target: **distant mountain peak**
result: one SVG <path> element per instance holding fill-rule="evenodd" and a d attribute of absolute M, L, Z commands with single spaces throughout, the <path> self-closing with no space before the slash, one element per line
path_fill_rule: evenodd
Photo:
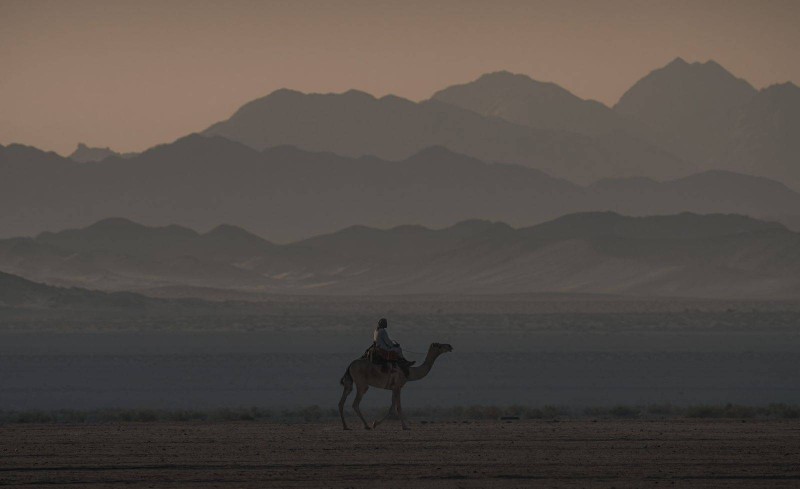
<path fill-rule="evenodd" d="M 339 95 L 351 98 L 357 98 L 369 100 L 376 100 L 375 96 L 367 92 L 361 90 L 355 89 L 350 89 Z M 327 94 L 330 95 L 338 95 L 336 94 Z"/>
<path fill-rule="evenodd" d="M 467 228 L 484 227 L 488 227 L 495 224 L 495 222 L 490 220 L 484 219 L 469 219 L 457 222 L 450 228 Z"/>
<path fill-rule="evenodd" d="M 326 92 L 322 93 L 310 92 L 304 92 L 297 90 L 286 88 L 281 88 L 275 90 L 267 95 L 258 99 L 254 100 L 242 107 L 245 107 L 251 104 L 258 103 L 264 101 L 280 99 L 294 99 L 308 97 L 333 97 L 358 98 L 372 100 L 376 100 L 375 96 L 362 90 L 356 89 L 349 89 L 343 92 Z"/>
<path fill-rule="evenodd" d="M 682 71 L 686 73 L 691 72 L 704 72 L 708 73 L 712 72 L 716 72 L 720 74 L 726 74 L 734 78 L 737 78 L 716 61 L 712 59 L 703 62 L 699 61 L 688 62 L 683 57 L 676 57 L 675 59 L 660 69 L 670 71 Z"/>
<path fill-rule="evenodd" d="M 676 67 L 681 66 L 688 66 L 689 64 L 685 59 L 679 56 L 675 58 L 669 63 L 665 66 L 672 66 Z"/>
<path fill-rule="evenodd" d="M 290 103 L 295 100 L 305 97 L 304 93 L 299 91 L 287 88 L 281 88 L 275 90 L 264 96 L 255 99 L 248 102 L 243 105 L 234 113 L 232 117 L 242 116 L 251 113 L 257 112 L 272 104 L 281 104 Z M 218 124 L 210 126 L 213 127 Z"/>
<path fill-rule="evenodd" d="M 701 64 L 705 66 L 716 69 L 720 69 L 726 72 L 728 72 L 727 70 L 714 60 L 713 59 L 709 59 L 704 63 Z"/>
<path fill-rule="evenodd" d="M 76 149 L 69 157 L 71 160 L 82 163 L 97 162 L 112 156 L 121 156 L 116 152 L 107 147 L 90 147 L 82 142 L 79 142 Z"/>
<path fill-rule="evenodd" d="M 529 78 L 527 75 L 514 73 L 508 70 L 496 70 L 498 71 L 489 72 L 482 74 L 478 79 L 485 78 L 489 78 L 496 77 L 501 78 L 506 77 L 513 78 L 520 77 Z"/>
<path fill-rule="evenodd" d="M 625 123 L 611 109 L 596 101 L 582 99 L 556 83 L 535 80 L 524 74 L 517 74 L 507 71 L 497 71 L 484 74 L 470 82 L 451 86 L 435 93 L 431 99 L 475 112 L 484 116 L 501 118 L 513 123 L 539 129 L 561 131 L 590 135 L 596 135 L 624 129 Z"/>
<path fill-rule="evenodd" d="M 198 237 L 198 233 L 191 229 L 174 224 L 163 226 L 147 226 L 122 217 L 111 217 L 96 222 L 86 227 L 69 229 L 57 232 L 45 232 L 38 235 L 35 239 L 49 244 L 63 247 L 77 251 L 103 250 L 123 247 L 135 254 L 148 248 L 158 247 L 168 243 L 180 242 Z"/>
<path fill-rule="evenodd" d="M 122 217 L 112 217 L 98 221 L 82 230 L 76 231 L 87 231 L 100 232 L 111 235 L 118 233 L 135 233 L 162 232 L 170 234 L 190 236 L 196 236 L 197 234 L 194 230 L 175 224 L 171 224 L 164 226 L 147 226 Z"/>
<path fill-rule="evenodd" d="M 384 104 L 400 105 L 407 106 L 412 106 L 417 105 L 412 101 L 407 99 L 393 94 L 388 94 L 383 96 L 376 100 Z"/>
<path fill-rule="evenodd" d="M 679 56 L 663 67 L 655 69 L 640 80 L 624 94 L 623 98 L 637 87 L 647 83 L 674 83 L 679 82 L 697 84 L 729 83 L 737 85 L 739 90 L 755 92 L 754 88 L 746 81 L 737 77 L 714 60 L 708 60 L 704 62 L 688 62 Z"/>
<path fill-rule="evenodd" d="M 133 229 L 137 230 L 146 229 L 147 227 L 126 218 L 120 217 L 112 217 L 103 219 L 92 224 L 84 229 L 103 230 L 108 230 Z"/>
<path fill-rule="evenodd" d="M 639 126 L 655 144 L 685 160 L 703 165 L 709 165 L 724 146 L 727 133 L 737 111 L 756 95 L 756 90 L 745 80 L 738 78 L 714 61 L 688 63 L 680 57 L 670 63 L 647 74 L 626 91 L 614 107 L 614 111 Z"/>
<path fill-rule="evenodd" d="M 285 88 L 280 88 L 273 91 L 268 94 L 261 99 L 270 97 L 274 98 L 281 97 L 293 97 L 306 95 L 302 92 L 297 90 L 283 87 Z"/>
<path fill-rule="evenodd" d="M 516 73 L 511 72 L 507 70 L 500 70 L 496 71 L 487 73 L 481 75 L 476 81 L 498 80 L 501 81 L 530 81 L 537 82 L 534 80 L 529 76 L 524 74 Z"/>
<path fill-rule="evenodd" d="M 241 227 L 228 224 L 220 224 L 203 235 L 205 237 L 211 237 L 227 239 L 243 239 L 251 241 L 258 241 L 268 243 L 267 241 Z"/>
<path fill-rule="evenodd" d="M 536 80 L 525 74 L 514 73 L 506 70 L 502 70 L 483 74 L 473 81 L 464 84 L 454 85 L 436 93 L 432 98 L 446 101 L 449 97 L 447 92 L 455 92 L 459 90 L 466 90 L 474 86 L 483 89 L 500 90 L 502 94 L 506 90 L 524 90 L 528 95 L 543 94 L 547 94 L 551 92 L 556 92 L 565 96 L 578 98 L 567 90 L 553 82 L 549 82 Z"/>

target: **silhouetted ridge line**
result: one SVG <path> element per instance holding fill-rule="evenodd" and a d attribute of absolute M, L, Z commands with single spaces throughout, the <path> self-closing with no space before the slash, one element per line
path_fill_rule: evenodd
<path fill-rule="evenodd" d="M 287 146 L 257 150 L 221 137 L 193 135 L 159 146 L 129 159 L 114 158 L 98 163 L 80 163 L 32 148 L 12 145 L 0 149 L 0 212 L 0 232 L 7 236 L 34 235 L 48 229 L 81 227 L 113 215 L 152 225 L 175 223 L 207 231 L 222 222 L 235 225 L 282 243 L 340 229 L 355 223 L 387 228 L 412 222 L 435 228 L 474 218 L 506 222 L 516 227 L 534 224 L 577 211 L 610 210 L 629 215 L 670 214 L 683 211 L 699 213 L 739 213 L 759 218 L 776 219 L 794 226 L 800 213 L 800 194 L 767 179 L 723 172 L 710 172 L 662 182 L 633 178 L 610 179 L 583 187 L 534 169 L 506 163 L 491 163 L 438 146 L 424 147 L 404 160 L 388 161 L 370 156 L 351 158 L 327 152 L 311 152 Z"/>
<path fill-rule="evenodd" d="M 308 151 L 325 151 L 352 157 L 370 155 L 389 160 L 405 159 L 427 147 L 440 145 L 456 152 L 487 161 L 515 163 L 540 169 L 554 175 L 582 182 L 592 181 L 609 173 L 639 174 L 645 166 L 662 176 L 676 176 L 691 172 L 692 166 L 640 142 L 621 149 L 619 137 L 613 144 L 572 132 L 569 127 L 536 127 L 523 125 L 494 116 L 486 116 L 469 109 L 434 99 L 416 103 L 395 96 L 378 98 L 359 92 L 322 95 L 280 91 L 245 104 L 227 120 L 214 124 L 202 133 L 206 135 L 219 135 L 242 143 L 259 150 L 272 146 L 291 145 Z M 602 104 L 582 101 L 567 93 L 579 103 L 597 109 Z M 604 112 L 611 117 L 617 116 L 605 106 Z"/>
<path fill-rule="evenodd" d="M 555 83 L 538 81 L 524 75 L 502 71 L 483 75 L 469 83 L 449 87 L 435 93 L 432 99 L 468 109 L 488 117 L 498 117 L 519 124 L 541 129 L 562 130 L 589 135 L 598 135 L 616 131 L 629 131 L 623 119 L 609 108 L 598 102 L 590 100 L 583 100 Z"/>

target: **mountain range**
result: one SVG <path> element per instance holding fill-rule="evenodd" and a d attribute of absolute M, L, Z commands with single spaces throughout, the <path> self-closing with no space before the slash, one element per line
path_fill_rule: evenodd
<path fill-rule="evenodd" d="M 283 89 L 241 106 L 230 118 L 212 125 L 202 134 L 223 136 L 258 149 L 286 144 L 313 151 L 328 151 L 347 156 L 372 155 L 387 159 L 404 159 L 426 147 L 437 145 L 486 161 L 512 163 L 532 167 L 583 185 L 604 178 L 641 176 L 658 179 L 673 178 L 704 170 L 728 170 L 769 177 L 800 189 L 800 163 L 797 152 L 800 136 L 800 88 L 790 82 L 757 90 L 746 81 L 736 77 L 714 61 L 689 63 L 678 58 L 637 81 L 613 107 L 578 97 L 554 83 L 537 81 L 523 75 L 500 72 L 485 74 L 474 81 L 437 91 L 430 99 L 417 103 L 394 96 L 379 98 L 355 90 L 340 94 L 307 94 Z"/>
<path fill-rule="evenodd" d="M 33 235 L 46 230 L 85 226 L 110 216 L 120 216 L 149 225 L 179 224 L 205 230 L 226 222 L 279 242 L 292 241 L 358 224 L 385 228 L 405 224 L 441 227 L 472 218 L 504 221 L 514 226 L 528 226 L 572 212 L 610 210 L 632 215 L 668 214 L 686 211 L 698 213 L 739 213 L 796 225 L 800 214 L 800 194 L 773 180 L 722 171 L 710 171 L 661 182 L 645 178 L 606 179 L 584 187 L 530 168 L 511 164 L 488 163 L 438 147 L 427 148 L 402 161 L 387 161 L 372 157 L 349 158 L 329 153 L 311 152 L 285 146 L 259 150 L 219 137 L 192 135 L 130 157 L 109 157 L 100 162 L 78 163 L 51 153 L 19 145 L 0 146 L 0 237 Z"/>
<path fill-rule="evenodd" d="M 612 108 L 595 101 L 580 99 L 557 85 L 533 80 L 526 76 L 500 72 L 485 75 L 470 83 L 450 87 L 434 94 L 433 99 L 471 110 L 486 116 L 497 117 L 534 128 L 563 130 L 596 137 L 603 134 L 632 135 L 692 165 L 698 170 L 727 170 L 769 177 L 800 188 L 800 88 L 789 82 L 757 90 L 746 81 L 736 77 L 714 61 L 688 63 L 680 57 L 652 72 L 634 84 Z M 617 140 L 618 147 L 623 148 L 637 140 L 626 137 Z M 643 167 L 639 176 L 659 177 Z"/>
<path fill-rule="evenodd" d="M 108 291 L 141 291 L 153 294 L 208 289 L 249 294 L 382 294 L 437 293 L 482 294 L 556 292 L 699 297 L 797 298 L 800 215 L 800 93 L 800 88 L 790 82 L 757 89 L 714 62 L 690 63 L 679 58 L 637 81 L 613 107 L 579 97 L 557 85 L 506 72 L 489 73 L 467 83 L 448 87 L 417 103 L 391 95 L 379 98 L 354 90 L 339 94 L 309 94 L 283 89 L 252 101 L 204 131 L 134 154 L 80 145 L 69 158 L 15 143 L 0 147 L 0 239 L 0 270 L 34 281 Z M 29 291 L 33 286 L 2 276 L 5 286 Z"/>
<path fill-rule="evenodd" d="M 674 177 L 689 174 L 695 167 L 642 140 L 623 134 L 584 135 L 553 128 L 537 128 L 516 124 L 497 117 L 487 117 L 472 111 L 433 99 L 417 103 L 394 96 L 376 98 L 366 93 L 352 90 L 342 94 L 305 94 L 290 90 L 280 90 L 244 105 L 231 118 L 208 127 L 202 134 L 212 136 L 221 136 L 259 150 L 269 147 L 288 145 L 311 151 L 324 151 L 352 157 L 371 156 L 392 160 L 405 159 L 430 146 L 439 146 L 489 162 L 515 163 L 538 169 L 552 175 L 580 183 L 589 183 L 603 177 L 647 175 L 657 177 Z"/>
<path fill-rule="evenodd" d="M 557 292 L 617 294 L 639 296 L 749 298 L 796 298 L 800 292 L 800 235 L 779 224 L 738 215 L 684 213 L 670 216 L 630 217 L 608 212 L 571 214 L 533 227 L 516 228 L 497 222 L 470 220 L 439 230 L 407 225 L 384 230 L 359 226 L 285 245 L 270 243 L 237 227 L 222 226 L 203 234 L 181 226 L 148 227 L 123 219 L 108 219 L 84 228 L 0 241 L 0 270 L 40 282 L 105 290 L 157 291 L 168 287 L 228 289 L 246 292 L 298 294 L 396 294 L 421 293 L 481 294 Z"/>

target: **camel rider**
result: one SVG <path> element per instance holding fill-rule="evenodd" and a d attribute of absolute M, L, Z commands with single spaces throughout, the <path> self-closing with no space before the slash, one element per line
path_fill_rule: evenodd
<path fill-rule="evenodd" d="M 407 369 L 416 362 L 404 359 L 400 344 L 392 340 L 388 334 L 388 322 L 385 318 L 381 318 L 378 323 L 373 335 L 374 344 L 380 356 L 386 360 L 392 362 L 397 362 L 400 367 L 408 374 Z"/>

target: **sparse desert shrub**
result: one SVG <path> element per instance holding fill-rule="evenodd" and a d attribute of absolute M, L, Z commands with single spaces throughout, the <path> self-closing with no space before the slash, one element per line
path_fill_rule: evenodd
<path fill-rule="evenodd" d="M 318 421 L 322 418 L 322 411 L 319 406 L 313 405 L 308 407 L 301 410 L 299 414 L 302 419 L 307 422 Z"/>
<path fill-rule="evenodd" d="M 524 415 L 525 407 L 520 405 L 512 405 L 502 409 L 502 416 L 516 416 L 521 417 Z"/>
<path fill-rule="evenodd" d="M 719 405 L 702 405 L 690 406 L 686 408 L 684 415 L 689 418 L 754 418 L 758 413 L 758 409 L 753 407 L 738 405 L 728 404 L 723 406 Z"/>
<path fill-rule="evenodd" d="M 271 410 L 263 408 L 254 407 L 250 409 L 253 412 L 255 419 L 263 420 L 273 418 L 273 413 Z M 337 411 L 331 410 L 335 413 Z"/>
<path fill-rule="evenodd" d="M 21 423 L 47 423 L 52 422 L 56 420 L 52 414 L 41 411 L 33 410 L 35 411 L 28 411 L 16 413 L 16 415 L 12 418 L 12 422 Z"/>
<path fill-rule="evenodd" d="M 86 422 L 89 414 L 83 411 L 69 410 L 59 410 L 55 415 L 58 422 L 71 423 L 82 423 Z"/>
<path fill-rule="evenodd" d="M 723 405 L 699 405 L 680 407 L 669 404 L 650 405 L 645 407 L 620 405 L 609 407 L 587 407 L 579 411 L 572 411 L 568 408 L 549 405 L 538 407 L 517 405 L 507 406 L 487 406 L 483 405 L 409 408 L 405 411 L 408 418 L 427 421 L 496 420 L 504 416 L 514 416 L 524 419 L 553 419 L 558 417 L 579 418 L 592 417 L 633 418 L 652 415 L 666 417 L 707 418 L 756 418 L 795 419 L 800 418 L 800 406 L 779 403 L 760 407 L 755 407 L 731 404 Z M 243 408 L 223 408 L 211 410 L 102 409 L 89 411 L 69 410 L 44 411 L 40 410 L 20 411 L 0 411 L 0 423 L 93 423 L 116 422 L 151 422 L 168 421 L 172 422 L 211 421 L 263 421 L 268 420 L 278 422 L 323 422 L 338 419 L 338 410 L 332 407 L 327 409 L 314 405 L 283 410 L 277 413 L 268 409 L 255 407 Z M 366 413 L 369 418 L 381 417 L 385 412 L 385 407 Z"/>
<path fill-rule="evenodd" d="M 640 409 L 636 407 L 627 406 L 623 405 L 618 405 L 613 407 L 609 410 L 609 414 L 614 417 L 621 418 L 633 418 L 638 417 L 640 413 Z"/>
<path fill-rule="evenodd" d="M 251 421 L 257 419 L 253 410 L 249 409 L 243 409 L 221 408 L 211 412 L 211 414 L 208 419 L 224 421 Z"/>
<path fill-rule="evenodd" d="M 675 415 L 679 410 L 669 403 L 664 403 L 660 404 L 651 404 L 646 407 L 645 412 L 650 415 L 659 415 L 664 416 Z"/>
<path fill-rule="evenodd" d="M 542 409 L 542 418 L 555 418 L 561 415 L 569 415 L 569 411 L 565 409 L 550 405 L 545 405 Z"/>
<path fill-rule="evenodd" d="M 724 416 L 727 418 L 754 418 L 756 415 L 758 409 L 748 406 L 726 404 L 724 411 Z"/>
<path fill-rule="evenodd" d="M 459 419 L 464 417 L 465 415 L 465 411 L 464 407 L 460 406 L 458 406 L 451 408 L 448 412 L 444 413 L 440 413 L 442 414 L 451 416 L 454 418 Z"/>
<path fill-rule="evenodd" d="M 770 404 L 766 409 L 768 415 L 772 417 L 786 419 L 795 419 L 800 417 L 800 406 L 794 405 L 789 405 L 782 403 L 776 404 Z"/>
<path fill-rule="evenodd" d="M 540 419 L 544 418 L 544 414 L 542 410 L 538 408 L 526 407 L 523 410 L 523 414 L 524 418 L 529 419 Z"/>
<path fill-rule="evenodd" d="M 466 408 L 464 412 L 464 417 L 470 419 L 478 420 L 485 419 L 498 419 L 501 415 L 501 409 L 495 406 L 486 406 L 474 405 Z"/>
<path fill-rule="evenodd" d="M 724 414 L 724 407 L 708 405 L 696 405 L 687 407 L 685 411 L 685 416 L 691 418 L 721 418 Z"/>
<path fill-rule="evenodd" d="M 138 409 L 133 412 L 133 420 L 143 422 L 153 422 L 159 420 L 159 414 L 157 411 L 149 409 Z"/>
<path fill-rule="evenodd" d="M 484 409 L 484 415 L 483 419 L 499 419 L 502 415 L 502 409 L 496 406 L 486 406 Z"/>
<path fill-rule="evenodd" d="M 205 415 L 201 412 L 192 410 L 178 410 L 180 411 L 167 412 L 165 418 L 170 421 L 194 421 L 201 420 L 205 419 Z"/>
<path fill-rule="evenodd" d="M 583 412 L 585 415 L 593 417 L 600 417 L 608 415 L 608 409 L 603 407 L 591 406 L 585 408 Z"/>
<path fill-rule="evenodd" d="M 642 409 L 635 406 L 617 405 L 610 408 L 594 406 L 588 407 L 583 410 L 584 415 L 592 417 L 604 417 L 627 418 L 632 418 L 640 416 Z"/>

